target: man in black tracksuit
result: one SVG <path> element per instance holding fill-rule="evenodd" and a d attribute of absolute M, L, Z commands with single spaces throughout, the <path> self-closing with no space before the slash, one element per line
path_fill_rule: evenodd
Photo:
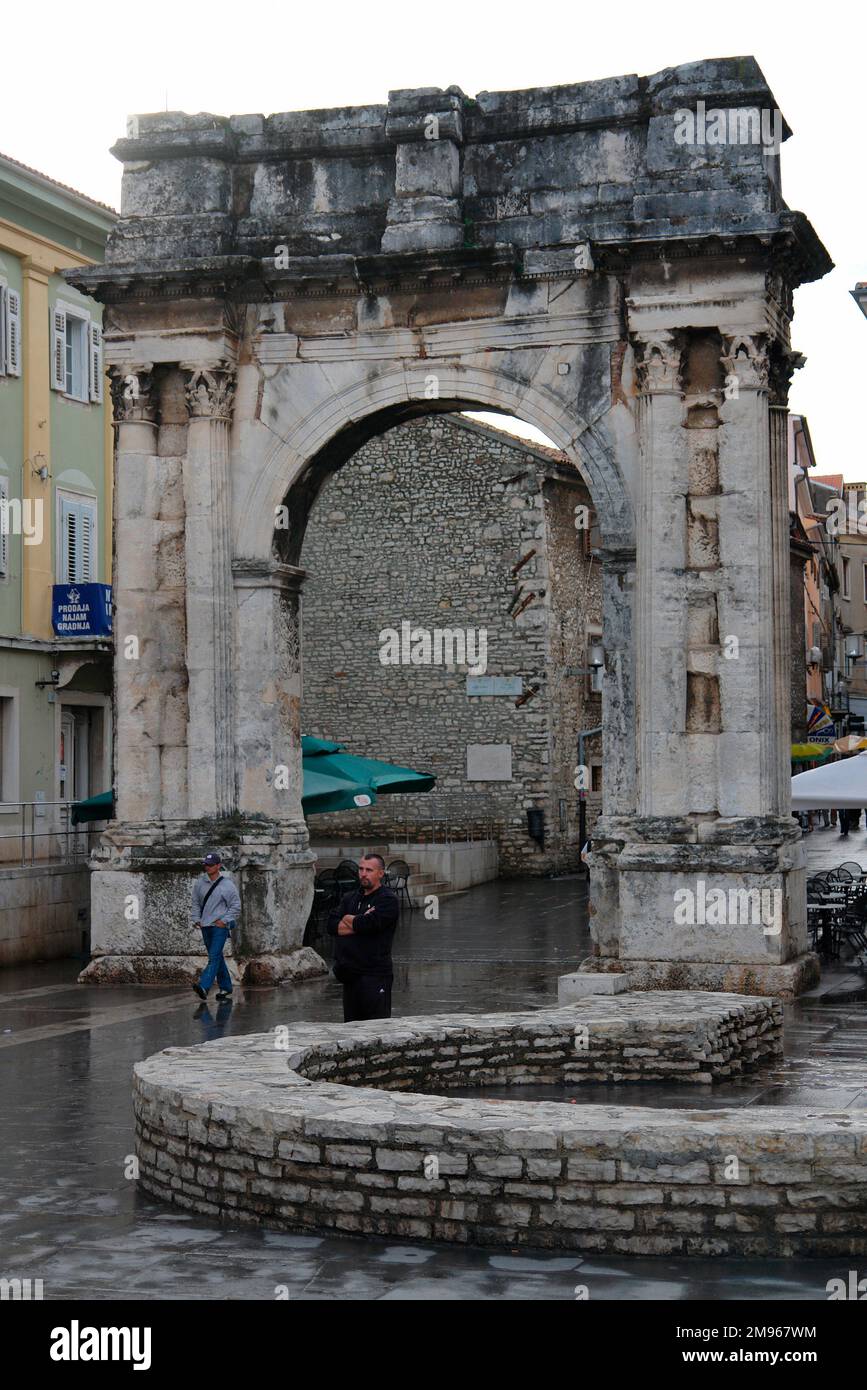
<path fill-rule="evenodd" d="M 381 857 L 376 854 L 363 857 L 359 866 L 359 886 L 348 893 L 329 915 L 327 930 L 335 939 L 334 975 L 343 985 L 344 1022 L 390 1017 L 393 970 L 391 955 L 391 944 L 399 916 L 399 902 L 395 893 L 383 884 L 385 865 Z"/>

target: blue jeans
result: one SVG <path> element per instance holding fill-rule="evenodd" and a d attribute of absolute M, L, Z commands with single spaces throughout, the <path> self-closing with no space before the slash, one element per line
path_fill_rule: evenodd
<path fill-rule="evenodd" d="M 199 985 L 207 993 L 216 979 L 221 990 L 231 992 L 233 987 L 230 974 L 223 958 L 223 950 L 230 933 L 230 928 L 213 926 L 201 927 L 205 947 L 208 953 L 208 963 L 200 977 Z"/>

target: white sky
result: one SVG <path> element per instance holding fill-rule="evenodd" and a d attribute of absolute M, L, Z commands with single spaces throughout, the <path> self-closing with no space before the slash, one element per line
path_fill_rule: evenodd
<path fill-rule="evenodd" d="M 126 114 L 166 109 L 225 114 L 383 103 L 390 88 L 458 85 L 467 93 L 548 85 L 636 73 L 643 76 L 679 63 L 720 56 L 754 54 L 794 134 L 783 146 L 783 192 L 790 207 L 806 212 L 837 265 L 834 273 L 797 291 L 793 344 L 810 359 L 794 379 L 790 407 L 807 415 L 820 471 L 867 479 L 864 419 L 867 324 L 848 292 L 858 280 L 867 280 L 867 237 L 865 233 L 864 114 L 866 10 L 836 2 L 748 5 L 620 0 L 613 10 L 606 4 L 456 0 L 340 0 L 308 5 L 149 0 L 130 6 L 81 1 L 75 8 L 49 0 L 34 12 L 5 4 L 2 28 L 3 76 L 0 85 L 0 150 L 113 206 L 119 206 L 120 167 L 107 150 L 125 132 Z"/>

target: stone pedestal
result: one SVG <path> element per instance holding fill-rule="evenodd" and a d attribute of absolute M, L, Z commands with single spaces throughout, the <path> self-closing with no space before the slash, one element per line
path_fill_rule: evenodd
<path fill-rule="evenodd" d="M 79 978 L 88 983 L 182 981 L 195 978 L 205 964 L 201 933 L 191 926 L 190 898 L 193 882 L 201 870 L 203 846 L 217 848 L 238 887 L 242 904 L 240 925 L 232 934 L 230 973 L 250 984 L 273 984 L 323 973 L 326 967 L 316 953 L 301 944 L 312 901 L 312 858 L 303 829 L 291 837 L 281 827 L 227 822 L 188 822 L 180 828 L 157 824 L 115 827 L 92 857 L 92 960 Z"/>

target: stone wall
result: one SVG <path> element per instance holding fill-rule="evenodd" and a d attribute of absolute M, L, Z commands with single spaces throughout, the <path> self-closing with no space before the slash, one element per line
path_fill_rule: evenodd
<path fill-rule="evenodd" d="M 86 865 L 36 865 L 19 868 L 3 868 L 0 872 L 0 966 L 65 957 L 82 953 L 89 935 L 90 905 L 90 876 Z"/>
<path fill-rule="evenodd" d="M 352 752 L 412 766 L 438 776 L 434 793 L 381 799 L 375 808 L 309 818 L 313 835 L 370 840 L 430 837 L 431 817 L 447 817 L 451 825 L 480 832 L 492 821 L 504 873 L 541 873 L 578 866 L 578 802 L 574 784 L 577 729 L 600 722 L 600 700 L 584 715 L 586 677 L 569 673 L 584 665 L 586 623 L 601 623 L 600 569 L 586 557 L 582 534 L 575 530 L 574 506 L 590 500 L 577 472 L 555 455 L 458 416 L 440 416 L 407 423 L 368 442 L 327 482 L 312 511 L 304 545 L 304 732 L 346 742 Z M 381 665 L 379 633 L 404 622 L 414 627 L 487 631 L 486 676 L 517 677 L 519 695 L 467 695 L 468 665 Z M 505 744 L 511 748 L 511 781 L 467 780 L 467 745 Z M 545 810 L 545 850 L 528 836 L 526 810 L 533 805 Z"/>
<path fill-rule="evenodd" d="M 501 1015 L 447 1015 L 346 1025 L 293 1024 L 267 1035 L 225 1039 L 202 1046 L 170 1049 L 136 1065 L 135 1110 L 142 1187 L 175 1205 L 239 1223 L 510 1246 L 521 1245 L 643 1255 L 823 1256 L 867 1253 L 867 1111 L 839 1113 L 779 1107 L 700 1111 L 467 1100 L 383 1089 L 390 1086 L 544 1080 L 673 1076 L 705 1083 L 779 1055 L 782 1005 L 770 1000 L 679 994 L 588 999 L 568 1008 Z M 321 1079 L 326 1069 L 344 1085 Z"/>

